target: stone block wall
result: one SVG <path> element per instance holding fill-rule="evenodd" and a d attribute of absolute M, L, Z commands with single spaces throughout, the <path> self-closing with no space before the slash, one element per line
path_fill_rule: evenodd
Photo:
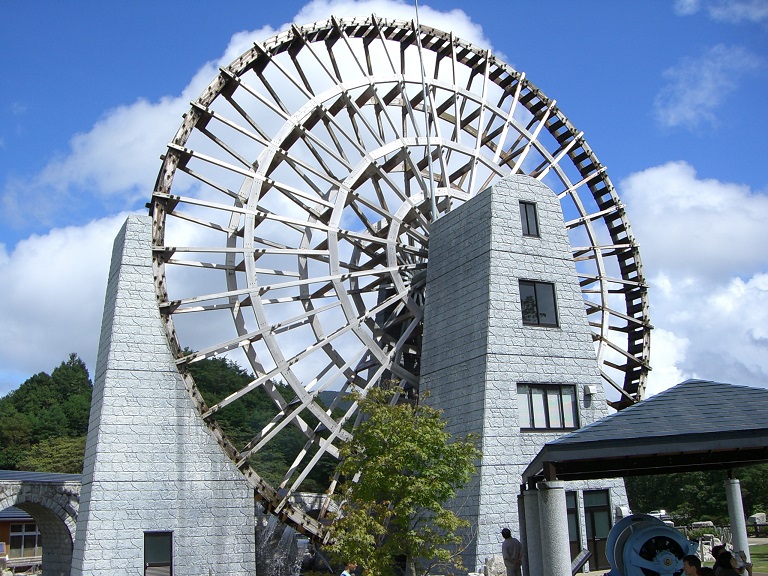
<path fill-rule="evenodd" d="M 174 575 L 255 574 L 255 519 L 253 490 L 223 453 L 198 416 L 174 363 L 155 300 L 151 251 L 151 220 L 147 217 L 130 216 L 116 239 L 106 298 L 85 458 L 83 481 L 73 557 L 73 575 L 144 574 L 144 533 L 153 531 L 172 532 Z"/>
<path fill-rule="evenodd" d="M 478 536 L 463 558 L 468 571 L 480 571 L 485 558 L 500 553 L 500 528 L 507 526 L 520 537 L 518 502 L 522 472 L 545 443 L 558 437 L 562 430 L 524 432 L 520 429 L 517 400 L 517 383 L 538 383 L 575 385 L 581 427 L 608 414 L 583 300 L 558 199 L 548 187 L 528 176 L 509 176 L 434 223 L 431 228 L 420 389 L 428 394 L 425 401 L 443 410 L 451 433 L 462 436 L 470 432 L 481 436 L 483 456 L 476 481 L 457 497 L 454 506 L 458 513 L 472 522 Z M 523 326 L 519 284 L 520 279 L 550 282 L 555 285 L 558 320 L 558 327 Z M 627 505 L 621 482 L 603 480 L 568 484 L 566 490 L 611 489 L 611 507 Z M 540 237 L 523 236 L 519 210 L 520 200 L 536 203 Z M 584 385 L 595 385 L 598 394 L 585 396 Z"/>
<path fill-rule="evenodd" d="M 42 560 L 43 565 L 42 576 L 69 576 L 71 568 L 73 540 L 78 508 L 79 482 L 6 482 L 0 486 L 0 511 L 13 505 L 33 517 L 43 543 Z"/>

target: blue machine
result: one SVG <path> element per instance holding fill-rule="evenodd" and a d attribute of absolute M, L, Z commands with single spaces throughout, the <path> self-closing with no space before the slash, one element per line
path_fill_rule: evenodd
<path fill-rule="evenodd" d="M 612 569 L 606 576 L 672 576 L 681 574 L 683 567 L 683 556 L 690 554 L 695 554 L 699 544 L 688 540 L 680 531 L 667 525 L 656 517 L 642 514 L 635 514 L 621 519 L 610 531 L 606 545 L 606 555 Z"/>

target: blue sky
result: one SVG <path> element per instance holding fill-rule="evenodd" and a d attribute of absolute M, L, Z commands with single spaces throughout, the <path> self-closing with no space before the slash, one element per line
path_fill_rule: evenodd
<path fill-rule="evenodd" d="M 768 383 L 768 191 L 763 130 L 768 120 L 768 0 L 594 1 L 523 2 L 426 0 L 419 4 L 422 23 L 445 29 L 496 52 L 550 96 L 580 130 L 605 166 L 626 205 L 651 287 L 651 314 L 653 325 L 651 394 L 691 376 L 767 387 Z M 49 372 L 71 352 L 78 352 L 93 373 L 111 243 L 128 211 L 141 211 L 151 192 L 165 144 L 172 137 L 190 100 L 213 78 L 217 66 L 227 64 L 255 39 L 264 39 L 292 22 L 302 24 L 327 17 L 378 14 L 385 17 L 413 18 L 413 3 L 389 1 L 241 2 L 45 2 L 7 1 L 0 25 L 0 329 L 0 396 L 39 371 Z"/>

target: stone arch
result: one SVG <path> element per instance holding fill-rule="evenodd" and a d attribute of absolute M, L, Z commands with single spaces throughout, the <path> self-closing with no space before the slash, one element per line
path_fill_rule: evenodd
<path fill-rule="evenodd" d="M 43 576 L 67 576 L 70 572 L 79 501 L 80 483 L 68 483 L 54 484 L 44 483 L 14 482 L 0 484 L 0 511 L 13 505 L 30 515 L 35 520 L 43 542 Z"/>

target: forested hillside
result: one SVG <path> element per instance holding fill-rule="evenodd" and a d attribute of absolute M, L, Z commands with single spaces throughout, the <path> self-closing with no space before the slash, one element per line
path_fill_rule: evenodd
<path fill-rule="evenodd" d="M 678 525 L 689 524 L 694 521 L 710 520 L 719 525 L 729 525 L 728 513 L 726 504 L 724 483 L 726 476 L 725 471 L 701 471 L 677 474 L 632 477 L 625 480 L 631 507 L 634 512 L 647 512 L 663 509 L 670 515 Z M 764 464 L 734 469 L 734 474 L 740 481 L 745 514 L 749 516 L 758 512 L 768 512 L 768 464 Z"/>
<path fill-rule="evenodd" d="M 81 473 L 88 422 L 92 385 L 86 366 L 76 354 L 71 354 L 68 360 L 62 363 L 49 375 L 42 372 L 31 377 L 12 393 L 0 399 L 0 469 L 72 473 Z M 665 508 L 679 524 L 696 520 L 712 520 L 717 523 L 727 523 L 727 511 L 724 496 L 724 471 L 703 471 L 683 474 L 626 478 L 626 484 L 632 510 L 639 513 Z M 271 400 L 263 390 L 258 389 L 217 413 L 217 420 L 236 446 L 242 447 L 270 421 L 275 412 Z M 202 361 L 191 365 L 192 374 L 206 402 L 211 405 L 253 380 L 251 375 L 229 360 L 220 358 Z M 252 466 L 274 486 L 278 486 L 295 458 L 305 446 L 306 438 L 293 426 L 288 426 L 251 459 Z M 760 465 L 735 470 L 736 476 L 740 479 L 746 515 L 768 511 L 768 465 Z M 308 491 L 323 491 L 335 467 L 336 461 L 327 457 L 322 459 L 301 487 Z M 293 398 L 291 388 L 277 384 L 278 391 L 289 401 Z"/>
<path fill-rule="evenodd" d="M 232 442 L 240 449 L 271 421 L 276 412 L 272 400 L 262 388 L 258 388 L 216 413 L 216 419 Z M 243 387 L 254 377 L 234 363 L 224 358 L 214 358 L 191 364 L 190 368 L 196 384 L 206 402 L 210 406 Z M 279 486 L 297 454 L 305 448 L 306 438 L 295 426 L 289 425 L 280 432 L 261 450 L 248 460 L 255 470 L 275 487 Z M 336 464 L 335 459 L 324 455 L 301 486 L 302 491 L 323 492 L 328 485 Z M 295 396 L 291 388 L 277 383 L 276 388 L 289 403 Z M 315 451 L 313 446 L 303 461 L 309 460 Z M 308 421 L 309 426 L 315 426 L 317 421 Z"/>
<path fill-rule="evenodd" d="M 31 377 L 15 391 L 0 399 L 0 469 L 72 473 L 81 473 L 90 408 L 92 385 L 85 363 L 75 354 L 71 354 L 68 360 L 48 374 L 42 372 Z M 269 423 L 275 413 L 272 401 L 263 390 L 257 389 L 217 413 L 217 421 L 234 444 L 241 448 Z M 203 398 L 211 406 L 251 381 L 254 377 L 224 357 L 194 363 L 190 369 Z M 305 448 L 306 438 L 296 427 L 288 426 L 250 459 L 254 469 L 274 486 L 278 486 L 298 453 Z M 323 491 L 333 473 L 336 461 L 324 456 L 301 487 L 308 491 Z M 290 402 L 294 396 L 290 388 L 277 384 L 278 391 Z M 309 449 L 309 458 L 315 449 Z"/>
<path fill-rule="evenodd" d="M 62 363 L 49 375 L 43 372 L 34 375 L 13 392 L 0 399 L 0 469 L 77 473 L 81 473 L 89 415 L 92 385 L 85 363 L 75 354 L 71 354 L 68 360 Z"/>

